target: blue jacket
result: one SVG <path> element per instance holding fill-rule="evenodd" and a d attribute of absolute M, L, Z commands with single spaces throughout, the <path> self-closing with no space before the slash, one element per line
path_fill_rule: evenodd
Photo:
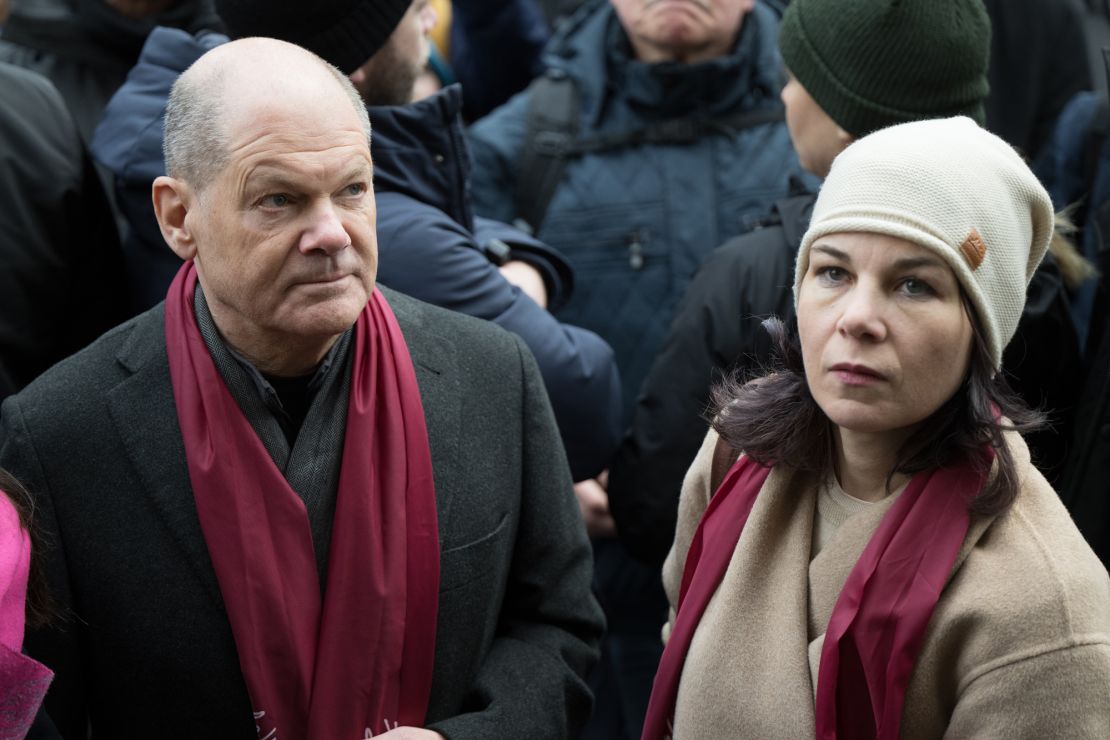
<path fill-rule="evenodd" d="M 369 109 L 374 129 L 372 141 L 378 209 L 379 282 L 427 302 L 492 321 L 522 337 L 537 360 L 554 409 L 575 480 L 593 476 L 605 467 L 620 438 L 620 387 L 611 349 L 595 333 L 564 325 L 505 280 L 483 250 L 492 238 L 509 245 L 512 258 L 532 263 L 544 277 L 552 306 L 564 301 L 572 286 L 571 272 L 559 255 L 538 241 L 506 225 L 472 217 L 469 195 L 469 162 L 458 114 L 462 96 L 457 86 L 411 106 Z M 133 229 L 125 250 L 132 295 L 138 297 L 136 308 L 150 307 L 162 299 L 180 263 L 161 237 L 150 201 L 151 181 L 164 172 L 162 156 L 162 121 L 169 90 L 178 75 L 207 50 L 228 40 L 226 36 L 211 34 L 194 37 L 177 29 L 157 28 L 149 37 L 141 59 L 110 103 L 92 142 L 93 154 L 115 173 L 118 197 Z"/>
<path fill-rule="evenodd" d="M 595 330 L 614 347 L 622 376 L 626 412 L 630 408 L 664 336 L 685 286 L 705 255 L 717 245 L 752 228 L 775 200 L 787 195 L 789 176 L 801 173 L 784 123 L 779 122 L 704 137 L 691 144 L 648 144 L 584 155 L 569 162 L 537 234 L 542 240 L 563 252 L 576 272 L 576 290 L 572 301 L 557 314 L 564 320 Z M 581 101 L 579 135 L 627 131 L 657 121 L 695 115 L 710 117 L 776 106 L 783 78 L 776 46 L 777 16 L 760 2 L 745 17 L 732 54 L 700 64 L 644 64 L 632 58 L 629 42 L 611 5 L 596 0 L 571 18 L 552 40 L 546 59 L 549 68 L 563 71 L 575 81 Z M 530 96 L 528 89 L 471 127 L 469 136 L 475 162 L 474 199 L 477 213 L 511 223 L 515 217 L 514 196 L 518 163 L 525 140 Z"/>
<path fill-rule="evenodd" d="M 379 281 L 395 289 L 434 304 L 492 321 L 520 336 L 535 355 L 549 394 L 575 481 L 595 475 L 605 468 L 620 438 L 620 385 L 611 348 L 593 332 L 563 324 L 505 280 L 481 250 L 493 237 L 511 246 L 513 256 L 541 268 L 551 293 L 555 274 L 545 265 L 548 247 L 505 224 L 473 217 L 469 192 L 469 159 L 460 119 L 461 94 L 459 86 L 452 86 L 432 97 L 407 106 L 369 109 L 374 130 L 372 148 L 378 209 Z"/>
<path fill-rule="evenodd" d="M 109 102 L 92 138 L 90 150 L 95 159 L 113 173 L 118 208 L 131 228 L 122 241 L 131 313 L 136 314 L 152 307 L 164 299 L 169 285 L 182 263 L 165 242 L 156 221 L 151 200 L 151 186 L 154 179 L 165 174 L 162 150 L 162 124 L 169 91 L 177 77 L 206 51 L 228 41 L 228 37 L 218 33 L 204 33 L 194 36 L 177 28 L 157 27 L 149 34 L 138 62 Z"/>

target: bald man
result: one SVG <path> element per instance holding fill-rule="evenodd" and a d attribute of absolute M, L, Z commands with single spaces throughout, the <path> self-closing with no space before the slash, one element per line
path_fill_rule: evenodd
<path fill-rule="evenodd" d="M 590 555 L 558 434 L 535 363 L 520 340 L 494 326 L 375 287 L 377 260 L 369 123 L 357 93 L 343 75 L 303 49 L 270 39 L 246 39 L 218 47 L 201 58 L 174 86 L 166 118 L 166 176 L 154 181 L 153 199 L 164 239 L 185 262 L 161 305 L 110 332 L 5 403 L 0 414 L 0 461 L 37 496 L 36 522 L 53 541 L 47 576 L 66 620 L 28 639 L 28 651 L 57 672 L 46 706 L 64 736 L 206 738 L 559 738 L 575 736 L 589 711 L 590 696 L 581 678 L 595 660 L 602 618 L 590 592 Z"/>

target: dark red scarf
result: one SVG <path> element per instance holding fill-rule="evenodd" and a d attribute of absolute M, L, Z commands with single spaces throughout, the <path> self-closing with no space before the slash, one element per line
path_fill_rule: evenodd
<path fill-rule="evenodd" d="M 919 473 L 888 511 L 845 582 L 831 616 L 821 654 L 816 697 L 816 737 L 821 740 L 838 738 L 892 740 L 898 739 L 906 688 L 928 623 L 970 526 L 967 502 L 982 489 L 986 473 L 969 463 Z M 731 469 L 701 518 L 685 562 L 675 623 L 656 675 L 642 737 L 646 740 L 670 738 L 676 698 L 684 661 L 699 621 L 725 573 L 749 515 L 771 470 L 743 456 Z"/>
<path fill-rule="evenodd" d="M 430 453 L 424 417 L 412 362 L 396 319 L 377 289 L 356 321 L 349 406 L 323 604 L 306 508 L 281 474 L 219 375 L 196 324 L 193 305 L 196 274 L 192 261 L 186 262 L 171 285 L 165 305 L 166 340 L 173 388 L 198 515 L 228 614 L 260 738 L 282 740 L 301 738 L 359 738 L 400 725 L 423 726 L 430 690 L 434 653 L 439 575 L 439 543 Z"/>

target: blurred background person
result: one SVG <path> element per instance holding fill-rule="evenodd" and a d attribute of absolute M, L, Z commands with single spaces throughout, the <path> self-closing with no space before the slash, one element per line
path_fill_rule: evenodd
<path fill-rule="evenodd" d="M 0 33 L 0 59 L 43 74 L 55 85 L 72 113 L 84 140 L 88 142 L 106 104 L 136 62 L 147 35 L 157 25 L 181 28 L 190 32 L 220 27 L 210 0 L 10 0 L 10 14 Z"/>

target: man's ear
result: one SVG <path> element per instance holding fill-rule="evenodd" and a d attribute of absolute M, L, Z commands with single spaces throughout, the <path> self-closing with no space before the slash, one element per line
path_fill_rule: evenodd
<path fill-rule="evenodd" d="M 843 129 L 838 126 L 837 129 L 837 135 L 840 145 L 840 150 L 842 151 L 855 141 L 854 137 Z"/>
<path fill-rule="evenodd" d="M 159 175 L 154 181 L 152 187 L 152 198 L 155 214 L 163 237 L 172 250 L 183 260 L 192 259 L 196 254 L 196 243 L 186 224 L 186 215 L 195 202 L 195 194 L 184 180 Z"/>

